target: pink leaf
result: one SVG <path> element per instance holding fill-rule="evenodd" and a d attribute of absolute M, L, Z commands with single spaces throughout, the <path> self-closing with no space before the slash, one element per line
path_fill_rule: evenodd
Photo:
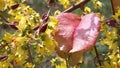
<path fill-rule="evenodd" d="M 84 16 L 83 16 L 79 25 L 76 29 L 74 35 L 73 46 L 71 50 L 69 51 L 72 52 L 81 51 L 85 51 L 89 49 L 93 46 L 94 46 L 95 43 L 97 38 L 100 31 L 100 21 L 99 17 L 95 14 L 88 14 Z"/>
<path fill-rule="evenodd" d="M 72 48 L 73 44 L 72 46 L 73 42 L 73 38 L 74 32 L 77 26 L 79 25 L 80 21 L 80 17 L 77 15 L 70 13 L 63 13 L 57 16 L 57 18 L 59 23 L 58 24 L 58 31 L 55 35 L 55 39 L 56 39 L 59 45 L 60 50 L 67 52 L 69 52 Z"/>
<path fill-rule="evenodd" d="M 93 47 L 96 41 L 100 31 L 100 21 L 99 17 L 95 14 L 94 13 L 90 14 L 88 14 L 80 18 L 78 15 L 70 13 L 61 13 L 61 14 L 56 16 L 56 17 L 58 20 L 58 31 L 56 32 L 54 37 L 55 39 L 58 43 L 58 47 L 56 47 L 56 51 L 59 56 L 63 58 L 67 58 L 71 59 L 69 60 L 71 65 L 77 64 L 77 63 L 79 60 L 82 54 L 88 50 Z"/>

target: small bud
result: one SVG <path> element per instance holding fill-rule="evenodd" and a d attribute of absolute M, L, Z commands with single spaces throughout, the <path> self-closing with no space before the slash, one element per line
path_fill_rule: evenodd
<path fill-rule="evenodd" d="M 47 23 L 43 24 L 43 25 L 38 28 L 40 28 L 39 33 L 45 32 L 47 28 L 48 24 Z"/>
<path fill-rule="evenodd" d="M 15 21 L 10 24 L 13 25 L 17 26 L 19 23 L 18 21 Z"/>
<path fill-rule="evenodd" d="M 14 22 L 13 22 L 10 24 L 11 28 L 12 28 L 16 30 L 18 30 L 18 28 L 16 26 L 20 23 L 16 21 Z"/>
<path fill-rule="evenodd" d="M 117 27 L 117 21 L 115 20 L 107 20 L 106 24 L 109 26 L 113 27 Z"/>
<path fill-rule="evenodd" d="M 7 60 L 8 56 L 0 56 L 0 61 L 2 61 Z"/>
<path fill-rule="evenodd" d="M 42 13 L 42 19 L 43 23 L 46 23 L 48 21 L 49 17 L 48 13 L 44 13 L 43 15 Z"/>
<path fill-rule="evenodd" d="M 120 16 L 118 16 L 119 21 L 120 20 Z"/>
<path fill-rule="evenodd" d="M 13 8 L 13 10 L 17 8 L 19 5 L 17 2 L 15 5 L 14 3 L 11 7 L 12 10 Z"/>

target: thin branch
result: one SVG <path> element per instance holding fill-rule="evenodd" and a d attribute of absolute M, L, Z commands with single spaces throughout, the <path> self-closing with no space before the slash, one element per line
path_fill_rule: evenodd
<path fill-rule="evenodd" d="M 0 15 L 0 16 L 5 22 L 9 23 L 9 22 L 4 16 Z"/>
<path fill-rule="evenodd" d="M 119 55 L 120 53 L 120 46 L 118 45 Z"/>
<path fill-rule="evenodd" d="M 113 4 L 113 0 L 111 0 L 111 5 L 113 13 L 113 16 L 115 14 L 115 10 L 113 9 L 115 9 Z"/>
<path fill-rule="evenodd" d="M 115 9 L 113 4 L 113 0 L 111 0 L 111 4 L 113 15 L 115 15 Z"/>
<path fill-rule="evenodd" d="M 8 43 L 4 44 L 0 44 L 0 50 L 2 50 L 4 48 L 6 47 L 4 46 L 8 46 Z"/>
<path fill-rule="evenodd" d="M 78 8 L 83 8 L 85 4 L 89 2 L 91 0 L 83 0 L 73 5 L 69 8 L 62 12 L 72 12 L 72 11 L 77 9 Z"/>
<path fill-rule="evenodd" d="M 27 59 L 31 60 L 29 61 L 33 63 L 33 59 L 32 54 L 31 52 L 29 42 L 27 45 L 28 50 L 28 54 L 29 58 Z"/>
<path fill-rule="evenodd" d="M 70 64 L 70 59 L 71 55 L 69 54 L 68 53 L 67 58 L 65 58 L 66 63 L 66 67 L 69 68 L 73 68 Z"/>
<path fill-rule="evenodd" d="M 12 60 L 11 63 L 13 67 L 14 68 L 16 68 L 14 60 Z"/>
<path fill-rule="evenodd" d="M 99 56 L 96 46 L 94 46 L 94 48 L 96 55 L 97 60 L 99 64 L 99 66 L 102 66 Z"/>
<path fill-rule="evenodd" d="M 117 35 L 118 39 L 117 37 L 118 40 L 117 40 L 118 52 L 120 55 L 120 45 L 119 41 L 120 43 L 119 37 L 120 39 L 120 35 Z M 119 31 L 118 30 L 120 29 L 117 29 L 118 33 Z"/>
<path fill-rule="evenodd" d="M 66 63 L 66 67 L 69 68 L 69 65 L 68 58 L 65 58 Z"/>

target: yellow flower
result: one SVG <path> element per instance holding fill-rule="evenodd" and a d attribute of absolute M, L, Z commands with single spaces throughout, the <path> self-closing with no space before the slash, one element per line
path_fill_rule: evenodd
<path fill-rule="evenodd" d="M 56 67 L 54 68 L 67 68 L 66 65 L 66 64 L 65 60 L 59 57 L 55 57 L 57 58 L 53 58 L 51 61 L 52 65 Z"/>
<path fill-rule="evenodd" d="M 21 17 L 21 19 L 18 26 L 17 27 L 21 30 L 25 29 L 27 27 L 27 23 L 25 22 L 27 22 L 25 17 Z"/>
<path fill-rule="evenodd" d="M 68 0 L 59 0 L 60 4 L 62 4 L 65 9 L 70 5 L 70 1 Z"/>
<path fill-rule="evenodd" d="M 36 66 L 31 63 L 26 63 L 24 67 L 25 68 L 34 68 Z"/>
<path fill-rule="evenodd" d="M 49 34 L 53 34 L 53 36 L 56 31 L 55 29 L 56 29 L 58 25 L 58 21 L 55 17 L 51 16 L 50 15 L 50 20 L 52 20 L 48 23 L 48 27 L 50 27 L 46 30 L 46 34 L 51 35 Z"/>
<path fill-rule="evenodd" d="M 5 1 L 4 0 L 0 0 L 0 10 L 3 10 L 5 5 Z"/>
<path fill-rule="evenodd" d="M 56 10 L 54 14 L 55 15 L 57 15 L 61 13 L 61 11 L 57 10 Z"/>
<path fill-rule="evenodd" d="M 88 7 L 85 7 L 84 10 L 86 13 L 90 13 L 91 11 L 92 10 Z"/>
<path fill-rule="evenodd" d="M 114 19 L 119 20 L 120 14 L 120 7 L 118 7 L 118 9 L 116 13 L 115 14 L 114 16 L 113 14 L 113 18 L 116 18 Z"/>
<path fill-rule="evenodd" d="M 9 43 L 13 42 L 12 41 L 13 35 L 7 32 L 5 32 L 5 35 L 4 40 L 5 40 Z"/>
<path fill-rule="evenodd" d="M 100 1 L 96 1 L 95 6 L 95 8 L 101 8 L 102 7 L 102 3 Z"/>

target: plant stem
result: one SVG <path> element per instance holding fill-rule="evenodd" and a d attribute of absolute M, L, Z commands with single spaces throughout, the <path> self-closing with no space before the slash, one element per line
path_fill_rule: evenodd
<path fill-rule="evenodd" d="M 99 66 L 102 66 L 99 56 L 99 54 L 95 45 L 94 48 L 96 54 L 97 60 L 99 64 Z"/>
<path fill-rule="evenodd" d="M 83 8 L 86 3 L 90 1 L 91 0 L 83 0 L 73 5 L 69 8 L 62 12 L 71 12 L 76 9 L 79 8 Z"/>

